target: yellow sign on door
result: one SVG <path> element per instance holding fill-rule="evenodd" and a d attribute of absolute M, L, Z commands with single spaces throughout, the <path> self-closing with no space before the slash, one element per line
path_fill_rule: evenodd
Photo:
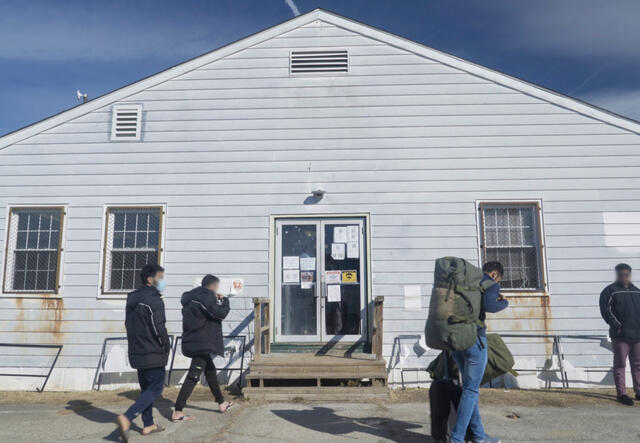
<path fill-rule="evenodd" d="M 357 277 L 357 271 L 355 270 L 344 270 L 346 271 L 342 271 L 342 283 L 356 283 L 358 282 Z"/>

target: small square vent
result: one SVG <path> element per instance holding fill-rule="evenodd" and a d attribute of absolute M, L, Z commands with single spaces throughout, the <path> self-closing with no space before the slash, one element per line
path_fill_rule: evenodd
<path fill-rule="evenodd" d="M 140 140 L 141 130 L 142 105 L 118 105 L 113 107 L 112 119 L 111 140 Z"/>
<path fill-rule="evenodd" d="M 292 51 L 290 54 L 290 74 L 310 74 L 343 73 L 348 72 L 348 54 L 347 50 L 315 50 L 311 51 Z"/>

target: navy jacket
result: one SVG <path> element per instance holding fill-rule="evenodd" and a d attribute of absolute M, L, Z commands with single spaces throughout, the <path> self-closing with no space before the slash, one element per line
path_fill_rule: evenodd
<path fill-rule="evenodd" d="M 218 300 L 214 293 L 203 287 L 198 287 L 183 294 L 181 301 L 182 305 L 183 324 L 182 347 L 183 355 L 190 357 L 205 354 L 224 355 L 224 348 L 222 322 L 228 314 L 230 309 L 228 297 Z"/>
<path fill-rule="evenodd" d="M 138 369 L 162 367 L 166 366 L 171 346 L 166 327 L 165 307 L 159 291 L 155 287 L 146 285 L 128 294 L 127 299 L 125 324 L 127 333 L 129 362 L 133 368 Z"/>
<path fill-rule="evenodd" d="M 508 307 L 508 300 L 497 300 L 500 292 L 500 285 L 496 283 L 485 290 L 482 297 L 481 306 L 481 310 L 479 320 L 483 322 L 485 321 L 487 312 L 494 313 L 504 310 Z M 478 327 L 478 336 L 486 336 L 486 327 Z M 489 280 L 493 281 L 489 275 L 485 273 L 483 277 L 482 282 Z"/>
<path fill-rule="evenodd" d="M 635 343 L 640 341 L 640 290 L 631 283 L 627 289 L 617 283 L 613 283 L 605 288 L 601 293 L 599 302 L 601 314 L 606 323 L 610 326 L 610 337 L 617 340 Z"/>

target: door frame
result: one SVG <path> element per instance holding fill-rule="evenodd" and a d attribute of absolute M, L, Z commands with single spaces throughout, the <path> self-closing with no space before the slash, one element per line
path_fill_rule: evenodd
<path fill-rule="evenodd" d="M 367 318 L 365 319 L 366 335 L 367 341 L 370 341 L 372 336 L 372 319 L 373 311 L 369 308 L 372 304 L 373 297 L 372 292 L 371 249 L 371 218 L 370 213 L 308 213 L 304 214 L 270 214 L 269 227 L 269 298 L 270 335 L 269 339 L 272 344 L 275 340 L 275 321 L 276 269 L 276 225 L 278 220 L 285 220 L 324 219 L 328 220 L 333 219 L 358 218 L 364 219 L 366 248 L 365 246 L 366 260 L 364 263 L 366 270 L 364 277 L 366 279 L 365 302 L 367 310 Z"/>

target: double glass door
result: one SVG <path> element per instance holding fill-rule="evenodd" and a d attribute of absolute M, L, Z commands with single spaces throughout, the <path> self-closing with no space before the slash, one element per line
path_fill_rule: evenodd
<path fill-rule="evenodd" d="M 366 336 L 366 250 L 363 218 L 347 218 L 343 219 L 294 219 L 278 220 L 276 224 L 276 263 L 275 318 L 276 340 L 282 342 L 323 342 L 331 340 L 357 341 Z"/>

